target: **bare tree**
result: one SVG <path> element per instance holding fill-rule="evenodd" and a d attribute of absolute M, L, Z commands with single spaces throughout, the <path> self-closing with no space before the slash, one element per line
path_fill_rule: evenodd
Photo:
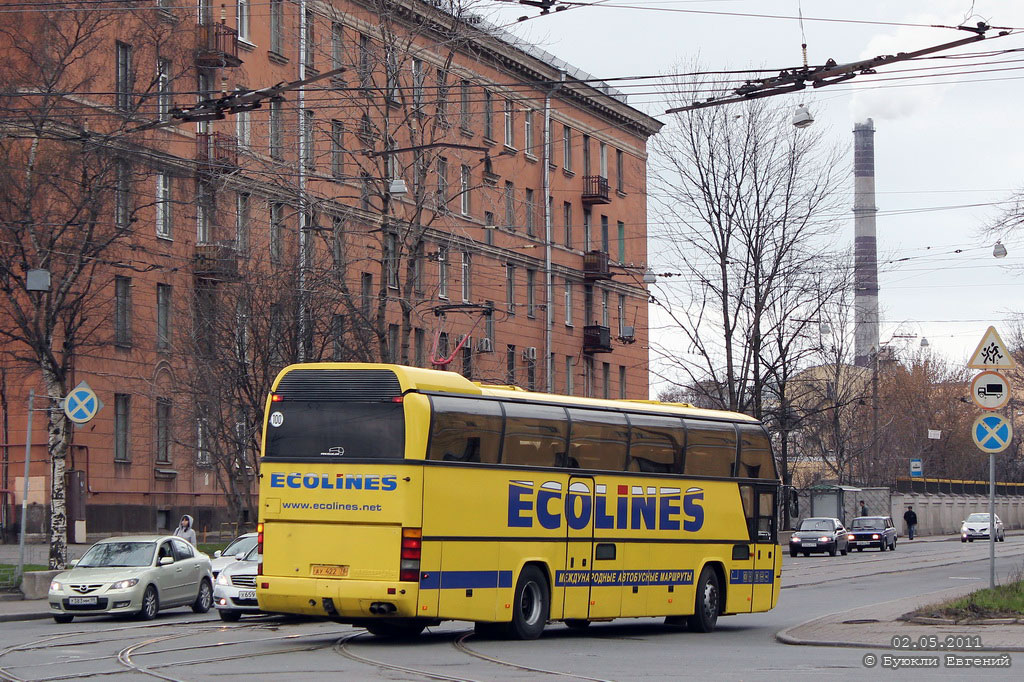
<path fill-rule="evenodd" d="M 735 106 L 702 109 L 675 116 L 673 125 L 653 140 L 655 204 L 661 228 L 655 235 L 665 265 L 680 271 L 681 281 L 660 285 L 659 301 L 671 320 L 672 341 L 653 348 L 660 361 L 663 378 L 704 394 L 711 405 L 762 416 L 764 387 L 770 373 L 762 366 L 769 327 L 786 336 L 803 333 L 786 320 L 806 310 L 802 305 L 789 312 L 778 305 L 786 291 L 800 285 L 807 272 L 818 270 L 827 239 L 836 226 L 835 217 L 842 175 L 839 152 L 825 143 L 822 132 L 792 129 L 786 114 L 759 100 Z"/>
<path fill-rule="evenodd" d="M 132 186 L 148 173 L 149 165 L 132 163 L 139 147 L 128 144 L 125 134 L 139 117 L 157 111 L 160 88 L 170 87 L 157 70 L 142 75 L 130 60 L 127 47 L 115 107 L 97 106 L 96 102 L 115 100 L 103 75 L 112 29 L 126 19 L 126 13 L 85 3 L 65 3 L 58 8 L 6 14 L 0 32 L 0 125 L 0 154 L 5 160 L 0 172 L 0 284 L 4 324 L 0 329 L 5 351 L 17 361 L 38 368 L 48 403 L 47 446 L 51 463 L 50 568 L 62 568 L 66 561 L 67 523 L 65 497 L 65 474 L 72 432 L 59 404 L 69 390 L 76 355 L 91 347 L 118 341 L 100 332 L 109 328 L 108 299 L 112 268 L 129 273 L 134 266 L 130 247 L 140 245 L 133 225 L 137 211 L 146 207 L 132 198 Z M 182 49 L 169 23 L 140 17 L 128 20 L 134 55 L 158 53 L 171 58 Z M 47 291 L 30 290 L 26 274 L 33 269 L 49 272 L 50 284 Z"/>

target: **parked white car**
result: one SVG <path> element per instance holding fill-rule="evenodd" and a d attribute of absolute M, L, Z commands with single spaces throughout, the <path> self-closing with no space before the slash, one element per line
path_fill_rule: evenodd
<path fill-rule="evenodd" d="M 153 619 L 161 609 L 190 606 L 195 613 L 206 613 L 212 605 L 213 582 L 210 558 L 182 538 L 169 536 L 126 536 L 106 539 L 95 544 L 68 570 L 57 574 L 51 582 L 48 599 L 52 616 L 59 623 L 70 623 L 75 616 L 112 614 L 135 614 L 144 619 Z"/>
<path fill-rule="evenodd" d="M 223 569 L 217 577 L 214 592 L 214 604 L 222 621 L 235 622 L 245 613 L 260 613 L 256 596 L 256 584 L 258 565 L 261 559 L 257 546 L 252 548 L 242 559 L 233 562 Z"/>
<path fill-rule="evenodd" d="M 990 525 L 990 517 L 988 513 L 971 513 L 963 523 L 961 529 L 961 542 L 972 542 L 976 539 L 989 539 Z M 995 517 L 995 540 L 1000 542 L 1005 540 L 1005 534 L 1003 523 L 997 514 Z"/>
<path fill-rule="evenodd" d="M 212 561 L 212 570 L 214 578 L 228 565 L 244 557 L 252 548 L 256 546 L 258 537 L 256 533 L 246 533 L 236 538 L 222 551 L 219 550 L 214 552 L 214 557 Z"/>

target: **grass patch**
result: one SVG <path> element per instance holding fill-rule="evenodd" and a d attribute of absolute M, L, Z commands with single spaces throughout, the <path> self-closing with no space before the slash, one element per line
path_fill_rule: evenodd
<path fill-rule="evenodd" d="M 48 565 L 32 564 L 24 564 L 24 572 L 45 571 L 49 570 Z M 8 564 L 0 563 L 0 573 L 15 573 L 17 569 L 17 564 Z"/>
<path fill-rule="evenodd" d="M 995 618 L 1024 618 L 1024 580 L 1015 580 L 1006 584 L 979 590 L 960 598 L 916 610 L 910 615 L 961 620 Z"/>
<path fill-rule="evenodd" d="M 212 557 L 213 557 L 215 551 L 222 551 L 226 548 L 230 541 L 225 542 L 211 543 L 199 543 L 197 547 L 202 552 Z"/>

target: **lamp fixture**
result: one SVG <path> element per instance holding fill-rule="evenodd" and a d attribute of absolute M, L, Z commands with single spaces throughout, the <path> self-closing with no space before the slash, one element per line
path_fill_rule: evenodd
<path fill-rule="evenodd" d="M 1005 258 L 1007 255 L 1007 250 L 1005 246 L 1001 243 L 1001 240 L 997 240 L 994 246 L 992 256 L 998 259 Z"/>
<path fill-rule="evenodd" d="M 803 128 L 807 127 L 813 123 L 814 119 L 805 104 L 799 104 L 796 108 L 792 120 L 792 125 L 797 128 Z"/>

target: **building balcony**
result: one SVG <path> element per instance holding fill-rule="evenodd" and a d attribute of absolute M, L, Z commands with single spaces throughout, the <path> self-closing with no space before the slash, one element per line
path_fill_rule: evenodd
<path fill-rule="evenodd" d="M 222 133 L 199 133 L 196 137 L 196 152 L 195 159 L 205 170 L 227 172 L 238 168 L 238 144 L 235 137 Z"/>
<path fill-rule="evenodd" d="M 584 253 L 583 271 L 585 281 L 592 281 L 612 278 L 609 265 L 609 257 L 606 252 L 598 250 L 592 250 Z"/>
<path fill-rule="evenodd" d="M 584 176 L 584 188 L 582 198 L 583 205 L 608 204 L 611 202 L 609 195 L 610 191 L 608 178 L 600 176 Z"/>
<path fill-rule="evenodd" d="M 243 61 L 238 57 L 238 35 L 235 29 L 221 23 L 211 23 L 197 26 L 196 60 L 196 66 L 209 68 L 226 67 L 239 67 Z"/>
<path fill-rule="evenodd" d="M 587 354 L 600 353 L 612 352 L 610 331 L 609 327 L 601 325 L 585 325 L 583 332 L 583 352 Z"/>
<path fill-rule="evenodd" d="M 232 245 L 215 243 L 196 244 L 192 261 L 192 269 L 195 276 L 207 279 L 232 280 L 238 277 L 238 254 Z"/>

